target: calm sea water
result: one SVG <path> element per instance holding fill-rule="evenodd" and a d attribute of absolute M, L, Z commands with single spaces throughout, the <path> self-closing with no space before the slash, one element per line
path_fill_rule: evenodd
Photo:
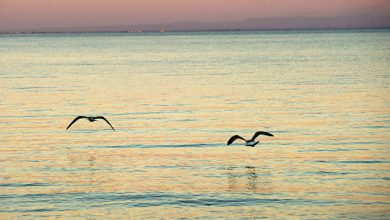
<path fill-rule="evenodd" d="M 302 218 L 353 218 L 386 219 L 390 215 L 390 32 L 386 30 L 239 32 L 151 34 L 58 34 L 0 35 L 0 219 L 25 218 L 128 218 L 167 219 L 184 218 L 205 219 Z M 261 143 L 254 148 L 246 147 L 239 143 L 226 147 L 228 138 L 236 133 L 249 138 L 257 130 L 271 131 L 276 137 L 260 137 Z M 66 127 L 76 115 L 104 115 L 118 131 L 113 131 L 103 121 L 91 122 L 80 120 L 67 131 Z"/>

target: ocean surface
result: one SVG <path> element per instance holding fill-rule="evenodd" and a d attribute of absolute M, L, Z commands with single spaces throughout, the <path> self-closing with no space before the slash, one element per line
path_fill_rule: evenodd
<path fill-rule="evenodd" d="M 39 219 L 43 218 L 110 219 L 250 219 L 259 218 L 282 219 L 298 218 L 311 219 L 390 219 L 390 30 L 329 30 L 322 31 L 205 32 L 199 33 L 113 33 L 0 35 L 0 219 Z M 233 135 L 238 134 L 249 139 L 255 131 L 267 131 L 273 133 L 275 137 L 259 136 L 261 143 L 253 148 L 244 146 L 240 140 L 227 147 L 226 142 Z M 78 115 L 103 115 L 110 121 L 116 131 L 100 120 L 92 123 L 82 119 L 66 130 L 67 125 Z"/>

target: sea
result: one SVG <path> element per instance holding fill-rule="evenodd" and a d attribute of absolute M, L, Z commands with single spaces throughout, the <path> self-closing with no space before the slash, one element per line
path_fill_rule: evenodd
<path fill-rule="evenodd" d="M 0 219 L 270 219 L 390 219 L 390 29 L 385 29 L 347 30 L 260 31 L 157 33 L 78 33 L 0 34 Z M 259 135 L 260 144 L 248 148 L 241 139 L 227 146 L 228 139 L 235 134 L 250 139 L 257 130 L 271 132 L 274 137 Z M 103 119 L 92 122 L 82 118 L 66 130 L 73 119 L 79 116 L 103 116 L 114 126 L 115 132 Z"/>

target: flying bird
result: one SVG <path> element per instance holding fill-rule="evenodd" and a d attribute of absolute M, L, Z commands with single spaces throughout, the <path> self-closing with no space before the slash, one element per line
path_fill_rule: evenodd
<path fill-rule="evenodd" d="M 114 131 L 115 131 L 115 130 L 108 120 L 105 117 L 101 116 L 95 116 L 97 117 L 91 116 L 77 116 L 68 126 L 66 129 L 67 131 L 69 127 L 70 128 L 72 124 L 73 124 L 80 119 L 86 119 L 90 121 L 91 122 L 93 122 L 97 120 L 97 119 L 101 119 L 107 122 Z"/>
<path fill-rule="evenodd" d="M 240 139 L 244 140 L 245 142 L 245 146 L 249 146 L 254 147 L 257 143 L 258 145 L 259 141 L 255 141 L 255 140 L 259 135 L 274 136 L 270 133 L 262 131 L 257 131 L 250 140 L 247 140 L 242 137 L 238 135 L 235 135 L 230 138 L 227 143 L 227 145 L 228 145 L 232 144 L 235 140 Z"/>

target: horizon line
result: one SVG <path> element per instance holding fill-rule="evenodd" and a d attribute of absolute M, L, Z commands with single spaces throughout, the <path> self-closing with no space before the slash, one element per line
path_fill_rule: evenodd
<path fill-rule="evenodd" d="M 386 27 L 379 26 L 377 27 L 332 27 L 326 28 L 328 27 L 322 28 L 278 28 L 260 29 L 262 28 L 256 29 L 239 29 L 241 28 L 233 29 L 204 29 L 182 30 L 150 30 L 128 31 L 124 30 L 122 31 L 118 30 L 96 31 L 87 31 L 89 30 L 83 31 L 0 31 L 0 35 L 34 34 L 72 34 L 105 33 L 127 33 L 131 34 L 154 33 L 191 33 L 214 32 L 254 32 L 265 31 L 263 32 L 272 31 L 280 32 L 287 31 L 321 31 L 344 30 L 383 30 L 390 29 L 390 25 Z"/>
<path fill-rule="evenodd" d="M 196 20 L 184 20 L 168 23 L 133 24 L 90 25 L 70 26 L 35 27 L 15 28 L 11 28 L 0 30 L 0 33 L 12 34 L 13 33 L 88 33 L 111 32 L 191 32 L 214 31 L 251 31 L 274 30 L 301 30 L 343 29 L 385 29 L 390 28 L 390 16 L 355 15 L 351 16 L 337 16 L 333 17 L 323 16 L 308 16 L 270 17 L 254 17 L 237 20 L 213 22 L 208 22 Z"/>

